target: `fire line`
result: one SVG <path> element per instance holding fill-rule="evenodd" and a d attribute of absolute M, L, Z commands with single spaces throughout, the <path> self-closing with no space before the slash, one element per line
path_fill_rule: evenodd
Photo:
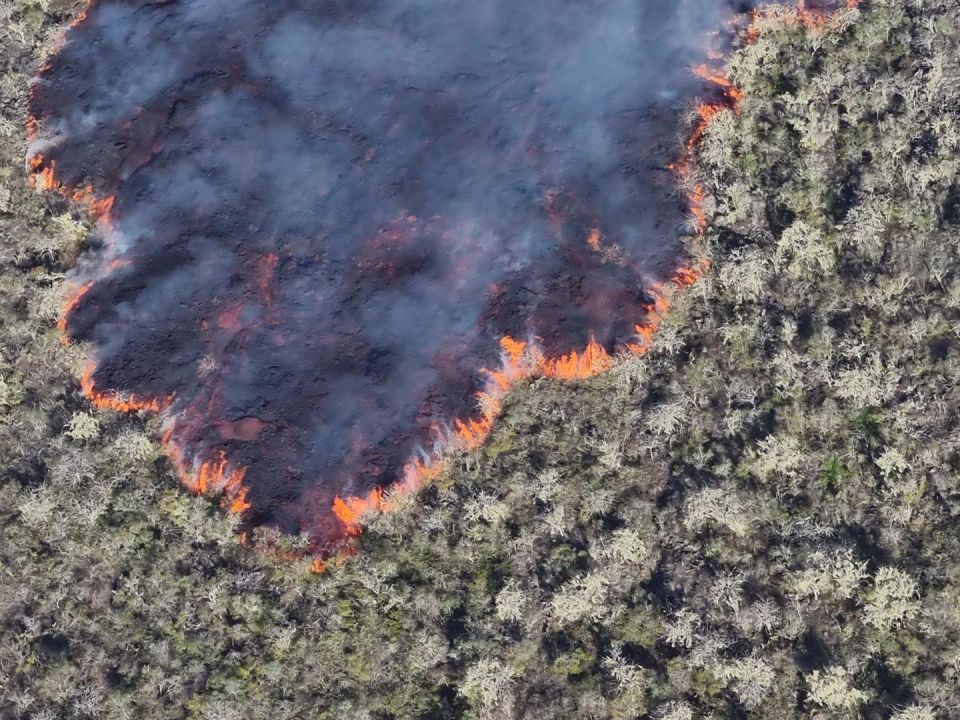
<path fill-rule="evenodd" d="M 340 540 L 316 546 L 315 571 L 325 568 L 324 557 L 339 551 L 349 551 L 349 540 L 361 534 L 366 514 L 390 510 L 397 494 L 415 492 L 442 472 L 451 451 L 472 451 L 483 444 L 500 413 L 506 394 L 520 382 L 540 377 L 569 381 L 591 378 L 612 368 L 616 356 L 592 335 L 581 349 L 551 354 L 533 334 L 524 340 L 506 333 L 499 340 L 500 365 L 495 369 L 479 369 L 485 380 L 474 398 L 478 414 L 454 418 L 448 432 L 432 423 L 430 433 L 439 439 L 432 453 L 415 455 L 406 462 L 395 482 L 375 486 L 364 494 L 335 493 L 328 507 L 339 526 Z M 246 516 L 257 511 L 254 488 L 249 484 L 249 462 L 228 459 L 229 451 L 217 446 L 198 452 L 192 448 L 196 431 L 182 419 L 186 408 L 197 408 L 200 401 L 184 398 L 174 391 L 154 396 L 112 392 L 98 388 L 94 378 L 99 365 L 91 361 L 80 379 L 82 392 L 96 408 L 124 412 L 146 411 L 161 414 L 166 422 L 162 442 L 183 485 L 196 494 L 220 494 L 228 511 Z M 260 333 L 279 348 L 293 347 L 279 315 L 278 276 L 283 261 L 280 254 L 271 250 L 251 257 L 249 273 L 256 300 L 255 316 L 251 315 L 250 303 L 224 304 L 215 318 L 203 321 L 202 327 L 216 326 L 224 345 L 248 343 L 254 321 Z M 699 63 L 692 68 L 693 74 L 715 87 L 720 99 L 700 104 L 681 159 L 668 167 L 687 191 L 687 207 L 696 234 L 704 235 L 710 221 L 703 207 L 707 191 L 693 179 L 693 156 L 718 114 L 736 110 L 745 99 L 742 91 L 718 68 Z M 43 118 L 32 114 L 26 130 L 34 152 L 28 159 L 29 183 L 40 191 L 54 192 L 85 207 L 102 228 L 119 233 L 118 197 L 95 189 L 96 182 L 75 183 L 75 172 L 68 177 L 60 173 L 61 163 L 46 152 Z M 666 281 L 649 283 L 644 289 L 644 299 L 637 301 L 632 338 L 621 345 L 623 352 L 639 356 L 647 353 L 676 293 L 692 285 L 710 269 L 707 258 L 696 258 L 675 270 Z M 546 193 L 550 229 L 557 234 L 567 233 L 572 225 L 581 224 L 579 244 L 601 268 L 624 262 L 615 239 L 578 198 L 550 189 Z M 435 218 L 422 218 L 410 214 L 372 240 L 374 248 L 387 250 L 387 259 L 374 261 L 368 268 L 391 280 L 402 275 L 407 264 L 430 267 L 426 259 L 404 255 L 409 234 L 418 231 L 438 238 L 438 245 L 457 233 Z M 129 260 L 113 258 L 99 278 L 68 284 L 58 325 L 64 343 L 71 343 L 72 321 L 85 303 L 93 302 L 99 279 L 129 268 Z M 255 417 L 223 423 L 220 435 L 227 441 L 249 441 L 268 431 L 287 432 Z M 815 30 L 828 27 L 835 15 L 801 4 L 791 15 L 798 26 Z M 92 4 L 79 14 L 61 38 L 40 76 L 57 73 L 56 62 L 67 46 L 66 33 L 83 28 L 92 16 Z M 762 34 L 763 9 L 754 9 L 742 41 L 757 42 Z M 355 170 L 361 176 L 377 158 L 377 151 L 369 151 Z M 213 394 L 202 412 L 217 414 L 221 399 Z M 200 365 L 216 373 L 217 359 L 204 357 Z M 164 149 L 155 142 L 143 156 L 153 158 Z M 31 91 L 31 108 L 42 102 L 37 85 Z M 465 277 L 466 269 L 451 267 L 453 278 Z M 857 0 L 845 0 L 847 9 L 857 7 Z M 202 222 L 202 213 L 188 222 Z"/>

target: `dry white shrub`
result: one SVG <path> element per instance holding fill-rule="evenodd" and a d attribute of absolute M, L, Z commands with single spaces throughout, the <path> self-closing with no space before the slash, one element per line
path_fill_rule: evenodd
<path fill-rule="evenodd" d="M 622 655 L 622 648 L 618 645 L 614 645 L 609 655 L 603 658 L 602 663 L 604 670 L 616 683 L 621 693 L 630 692 L 642 692 L 645 685 L 646 675 L 644 669 L 628 662 Z"/>
<path fill-rule="evenodd" d="M 899 380 L 899 375 L 894 369 L 886 367 L 877 354 L 873 354 L 866 363 L 859 367 L 841 372 L 835 382 L 836 392 L 839 397 L 849 400 L 859 407 L 865 407 L 881 405 L 894 396 Z"/>
<path fill-rule="evenodd" d="M 624 528 L 614 532 L 609 542 L 593 551 L 599 559 L 611 560 L 617 563 L 632 565 L 641 564 L 649 558 L 650 552 L 639 533 L 631 528 Z"/>
<path fill-rule="evenodd" d="M 910 468 L 910 465 L 899 450 L 895 448 L 887 448 L 877 460 L 876 463 L 885 479 L 900 475 Z"/>
<path fill-rule="evenodd" d="M 812 228 L 802 221 L 796 221 L 783 232 L 777 246 L 775 262 L 777 266 L 785 264 L 789 273 L 797 277 L 807 274 L 823 274 L 833 270 L 836 263 L 836 252 L 818 229 Z"/>
<path fill-rule="evenodd" d="M 897 711 L 892 715 L 891 720 L 937 720 L 937 716 L 935 710 L 929 706 L 914 705 Z"/>
<path fill-rule="evenodd" d="M 31 313 L 36 319 L 53 324 L 60 317 L 64 299 L 64 283 L 58 280 L 49 286 L 37 290 L 30 304 Z"/>
<path fill-rule="evenodd" d="M 495 600 L 496 615 L 502 622 L 518 622 L 523 618 L 526 611 L 527 601 L 527 596 L 519 587 L 515 580 L 511 579 L 501 590 L 498 594 Z"/>
<path fill-rule="evenodd" d="M 54 489 L 48 486 L 43 486 L 34 490 L 21 501 L 19 506 L 20 520 L 28 526 L 38 530 L 58 526 L 53 521 L 55 512 L 58 508 L 57 498 Z"/>
<path fill-rule="evenodd" d="M 768 695 L 776 680 L 776 673 L 768 661 L 757 657 L 748 657 L 722 666 L 718 674 L 722 681 L 729 683 L 731 688 L 737 695 L 742 705 L 749 710 L 757 708 Z"/>
<path fill-rule="evenodd" d="M 658 720 L 695 720 L 694 710 L 687 703 L 679 701 L 669 703 L 660 709 L 657 716 Z"/>
<path fill-rule="evenodd" d="M 593 572 L 574 579 L 564 585 L 554 596 L 551 602 L 551 615 L 559 625 L 568 625 L 586 621 L 596 622 L 603 618 L 609 611 L 607 604 L 609 581 L 601 573 Z"/>
<path fill-rule="evenodd" d="M 752 530 L 753 518 L 746 505 L 733 487 L 711 487 L 702 490 L 688 499 L 684 507 L 684 523 L 688 529 L 697 532 L 712 523 L 727 529 L 740 538 L 747 536 Z"/>
<path fill-rule="evenodd" d="M 16 379 L 10 377 L 6 378 L 0 377 L 0 409 L 4 409 L 13 407 L 21 403 L 25 395 L 23 387 Z"/>
<path fill-rule="evenodd" d="M 692 648 L 701 623 L 700 617 L 692 611 L 685 609 L 681 609 L 674 616 L 673 621 L 667 624 L 664 640 L 675 647 Z"/>
<path fill-rule="evenodd" d="M 646 415 L 646 426 L 648 430 L 662 437 L 667 437 L 675 434 L 687 420 L 687 406 L 685 400 L 678 399 L 673 401 L 659 405 L 649 410 Z"/>
<path fill-rule="evenodd" d="M 874 579 L 874 588 L 868 595 L 864 610 L 867 623 L 881 631 L 888 631 L 915 618 L 921 609 L 917 598 L 919 593 L 917 584 L 909 575 L 893 567 L 882 567 L 877 573 Z"/>
<path fill-rule="evenodd" d="M 491 720 L 511 716 L 514 704 L 512 689 L 516 672 L 496 659 L 483 659 L 468 668 L 458 692 L 465 697 L 483 720 Z"/>
<path fill-rule="evenodd" d="M 718 575 L 713 584 L 711 595 L 712 602 L 717 607 L 725 607 L 732 611 L 735 615 L 739 613 L 743 600 L 743 587 L 746 577 L 741 573 L 723 572 Z"/>
<path fill-rule="evenodd" d="M 545 530 L 550 537 L 557 538 L 566 535 L 568 531 L 568 519 L 566 515 L 565 508 L 561 505 L 557 505 L 553 510 L 544 517 L 542 523 Z"/>
<path fill-rule="evenodd" d="M 556 494 L 559 490 L 561 483 L 561 478 L 559 472 L 555 469 L 551 468 L 541 473 L 532 484 L 534 496 L 542 502 L 548 504 L 553 502 Z"/>
<path fill-rule="evenodd" d="M 818 599 L 822 596 L 840 600 L 847 600 L 853 597 L 862 582 L 868 575 L 866 568 L 867 563 L 854 560 L 853 551 L 848 549 L 830 554 L 818 551 L 810 555 L 808 567 L 791 575 L 787 584 L 790 594 L 797 599 Z"/>
<path fill-rule="evenodd" d="M 766 287 L 767 281 L 770 275 L 770 269 L 765 254 L 758 249 L 752 249 L 745 252 L 739 252 L 732 255 L 729 262 L 724 265 L 720 270 L 717 277 L 720 285 L 738 304 L 759 299 Z"/>
<path fill-rule="evenodd" d="M 736 619 L 737 625 L 745 632 L 750 634 L 771 633 L 783 626 L 783 618 L 782 613 L 776 602 L 768 597 L 749 606 L 739 613 Z"/>
<path fill-rule="evenodd" d="M 833 666 L 823 671 L 815 670 L 806 677 L 810 692 L 809 698 L 811 702 L 822 707 L 836 710 L 853 711 L 866 700 L 866 694 L 853 686 L 848 672 L 842 666 Z"/>
<path fill-rule="evenodd" d="M 112 452 L 124 466 L 130 468 L 141 467 L 145 464 L 153 461 L 162 455 L 162 447 L 141 431 L 130 429 L 124 429 L 113 442 Z"/>
<path fill-rule="evenodd" d="M 612 512 L 616 503 L 617 497 L 617 493 L 613 490 L 609 488 L 598 488 L 591 491 L 583 497 L 581 505 L 581 512 L 583 516 L 589 518 L 602 516 Z"/>
<path fill-rule="evenodd" d="M 100 433 L 100 420 L 91 414 L 86 412 L 78 412 L 73 415 L 64 432 L 64 435 L 74 441 L 81 442 L 92 440 L 98 437 Z"/>
<path fill-rule="evenodd" d="M 482 523 L 497 526 L 509 517 L 510 511 L 507 504 L 489 493 L 482 492 L 465 503 L 463 514 L 464 520 L 467 524 L 475 525 Z"/>
<path fill-rule="evenodd" d="M 777 436 L 772 435 L 759 442 L 757 451 L 752 452 L 755 458 L 754 470 L 758 477 L 764 480 L 769 480 L 777 478 L 794 478 L 805 457 L 798 439 L 790 435 Z"/>

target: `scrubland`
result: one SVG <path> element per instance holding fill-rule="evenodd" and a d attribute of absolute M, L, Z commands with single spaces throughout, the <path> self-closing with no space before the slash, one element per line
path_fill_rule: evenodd
<path fill-rule="evenodd" d="M 31 77 L 74 5 L 43 0 L 3 0 L 0 4 L 0 562 L 0 717 L 48 720 L 63 718 L 338 718 L 583 718 L 690 720 L 695 718 L 944 720 L 960 716 L 960 149 L 960 8 L 947 0 L 872 0 L 828 29 L 805 29 L 790 12 L 772 12 L 757 39 L 733 54 L 727 71 L 745 98 L 709 125 L 689 181 L 704 186 L 710 226 L 693 251 L 710 256 L 712 272 L 679 297 L 647 356 L 621 360 L 609 373 L 585 382 L 532 381 L 514 390 L 490 439 L 479 451 L 456 457 L 438 481 L 369 522 L 356 554 L 314 575 L 308 560 L 284 561 L 304 540 L 260 533 L 258 551 L 239 544 L 233 519 L 212 500 L 181 491 L 159 446 L 157 419 L 93 412 L 78 389 L 85 348 L 63 346 L 55 326 L 66 276 L 88 239 L 90 224 L 78 207 L 28 188 L 23 167 L 26 95 Z"/>

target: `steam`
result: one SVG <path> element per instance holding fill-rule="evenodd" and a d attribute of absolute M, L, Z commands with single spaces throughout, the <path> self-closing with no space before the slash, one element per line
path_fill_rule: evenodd
<path fill-rule="evenodd" d="M 552 357 L 597 344 L 610 352 L 631 342 L 651 302 L 649 282 L 671 275 L 685 212 L 667 165 L 680 153 L 680 115 L 705 85 L 689 69 L 706 57 L 706 37 L 737 9 L 723 0 L 385 1 L 113 1 L 93 4 L 37 81 L 31 100 L 38 130 L 31 146 L 32 165 L 62 187 L 113 200 L 101 223 L 99 241 L 76 272 L 85 292 L 71 301 L 65 328 L 70 340 L 92 342 L 97 363 L 88 380 L 92 393 L 113 389 L 164 408 L 180 465 L 243 482 L 242 508 L 250 522 L 310 533 L 319 546 L 343 537 L 344 525 L 331 511 L 334 500 L 394 483 L 419 448 L 430 448 L 453 418 L 473 415 L 484 368 L 498 366 L 504 335 L 534 342 Z"/>

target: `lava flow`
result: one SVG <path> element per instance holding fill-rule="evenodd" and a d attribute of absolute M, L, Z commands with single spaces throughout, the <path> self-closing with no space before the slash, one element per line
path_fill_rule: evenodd
<path fill-rule="evenodd" d="M 678 270 L 681 236 L 705 227 L 701 188 L 676 198 L 674 173 L 689 175 L 689 159 L 677 163 L 677 129 L 692 98 L 712 94 L 689 146 L 696 146 L 713 113 L 739 102 L 738 91 L 714 70 L 689 68 L 711 55 L 703 37 L 745 8 L 732 0 L 599 0 L 440 2 L 325 3 L 113 0 L 93 3 L 70 28 L 31 89 L 28 168 L 34 185 L 86 204 L 98 222 L 94 246 L 81 261 L 60 322 L 66 342 L 90 342 L 95 361 L 82 378 L 82 389 L 98 408 L 159 411 L 165 419 L 164 443 L 183 482 L 195 492 L 219 492 L 247 524 L 307 533 L 321 556 L 358 531 L 365 511 L 388 508 L 393 491 L 416 487 L 439 472 L 445 450 L 476 448 L 488 434 L 510 386 L 529 377 L 585 378 L 610 368 L 614 352 L 644 353 L 674 291 L 691 283 L 706 269 L 703 263 Z M 690 209 L 697 227 L 684 227 Z"/>

